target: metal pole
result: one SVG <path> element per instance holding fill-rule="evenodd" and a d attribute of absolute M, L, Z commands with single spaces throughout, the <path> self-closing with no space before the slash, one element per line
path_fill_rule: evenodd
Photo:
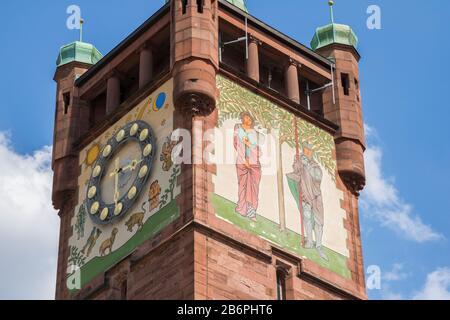
<path fill-rule="evenodd" d="M 329 1 L 330 11 L 331 23 L 334 24 L 334 14 L 333 9 L 334 1 L 332 0 Z"/>
<path fill-rule="evenodd" d="M 222 40 L 222 33 L 219 32 L 219 62 L 222 62 L 222 51 L 223 47 Z"/>
<path fill-rule="evenodd" d="M 308 110 L 311 110 L 311 103 L 310 98 L 311 94 L 309 84 L 309 80 L 306 80 L 306 84 L 307 100 L 307 104 Z"/>
<path fill-rule="evenodd" d="M 303 249 L 305 246 L 305 233 L 303 217 L 303 201 L 302 182 L 302 178 L 301 173 L 302 175 L 303 170 L 299 173 L 300 177 L 300 181 L 298 182 L 299 200 L 298 198 L 299 204 L 300 219 L 301 229 L 301 245 Z M 294 119 L 295 130 L 296 142 L 296 160 L 301 162 L 300 157 L 300 145 L 299 140 L 300 138 L 299 135 L 298 120 L 295 116 Z"/>
<path fill-rule="evenodd" d="M 335 90 L 335 81 L 334 72 L 333 63 L 331 66 L 332 83 L 332 91 L 333 101 L 333 105 L 337 104 L 336 103 Z"/>
<path fill-rule="evenodd" d="M 81 18 L 80 21 L 80 42 L 83 42 L 83 29 L 84 19 Z"/>
<path fill-rule="evenodd" d="M 269 71 L 268 80 L 268 84 L 269 88 L 273 88 L 271 86 L 273 78 L 272 70 L 272 66 L 269 66 Z"/>
<path fill-rule="evenodd" d="M 248 20 L 246 16 L 245 19 L 245 27 L 246 37 L 245 35 L 246 43 L 246 60 L 250 59 L 249 58 L 248 45 Z"/>

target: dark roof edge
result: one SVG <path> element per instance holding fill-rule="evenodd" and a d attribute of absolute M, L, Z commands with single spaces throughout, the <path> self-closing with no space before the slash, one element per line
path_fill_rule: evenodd
<path fill-rule="evenodd" d="M 285 96 L 276 91 L 268 89 L 244 74 L 237 72 L 224 64 L 221 63 L 219 73 L 237 83 L 247 89 L 262 96 L 266 99 L 301 118 L 326 131 L 333 135 L 339 130 L 339 126 L 333 122 L 314 112 L 309 110 L 305 106 L 296 103 L 289 99 Z"/>
<path fill-rule="evenodd" d="M 142 34 L 159 19 L 170 10 L 170 2 L 163 6 L 140 26 L 121 42 L 98 62 L 94 65 L 75 82 L 75 86 L 81 86 L 87 81 L 99 70 L 109 62 L 125 47 L 131 43 Z M 235 14 L 241 15 L 243 18 L 247 17 L 248 21 L 252 23 L 257 27 L 262 30 L 270 33 L 277 38 L 294 49 L 299 50 L 306 54 L 313 59 L 325 66 L 331 66 L 333 63 L 326 58 L 315 52 L 306 46 L 273 28 L 261 21 L 224 0 L 219 0 L 220 5 Z"/>
<path fill-rule="evenodd" d="M 294 49 L 299 50 L 308 55 L 312 58 L 318 62 L 322 63 L 323 65 L 331 67 L 333 64 L 333 62 L 319 54 L 313 51 L 313 50 L 294 39 L 286 35 L 251 15 L 231 4 L 225 0 L 219 0 L 220 5 L 233 13 L 241 15 L 243 18 L 247 17 L 248 21 L 252 23 L 257 27 L 262 30 L 270 33 L 277 38 Z"/>
<path fill-rule="evenodd" d="M 162 7 L 154 14 L 142 24 L 134 31 L 122 41 L 113 49 L 79 78 L 75 81 L 75 86 L 81 86 L 93 76 L 96 72 L 102 68 L 114 58 L 118 55 L 120 51 L 134 41 L 140 36 L 151 26 L 164 15 L 170 10 L 170 3 L 167 3 Z"/>
<path fill-rule="evenodd" d="M 358 61 L 358 63 L 361 59 L 362 58 L 360 54 L 358 49 L 353 46 L 335 42 L 337 43 L 331 43 L 322 47 L 318 49 L 318 51 L 323 50 L 325 50 L 329 48 L 334 47 L 345 49 L 349 49 L 350 47 L 350 51 L 354 54 Z"/>

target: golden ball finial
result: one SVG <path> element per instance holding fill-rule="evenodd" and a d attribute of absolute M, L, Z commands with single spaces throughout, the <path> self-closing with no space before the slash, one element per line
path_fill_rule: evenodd
<path fill-rule="evenodd" d="M 333 0 L 329 0 L 328 4 L 330 5 L 328 6 L 333 6 L 334 5 L 334 1 Z"/>

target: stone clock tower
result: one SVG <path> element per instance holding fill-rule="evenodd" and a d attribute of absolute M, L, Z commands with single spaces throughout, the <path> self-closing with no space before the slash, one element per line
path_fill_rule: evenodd
<path fill-rule="evenodd" d="M 276 299 L 366 299 L 358 211 L 358 197 L 365 184 L 363 152 L 365 148 L 358 65 L 357 38 L 350 27 L 333 23 L 317 30 L 309 49 L 250 15 L 244 0 L 170 0 L 105 57 L 91 44 L 76 42 L 60 48 L 55 76 L 57 87 L 53 164 L 54 175 L 53 202 L 61 219 L 56 298 L 61 299 Z"/>

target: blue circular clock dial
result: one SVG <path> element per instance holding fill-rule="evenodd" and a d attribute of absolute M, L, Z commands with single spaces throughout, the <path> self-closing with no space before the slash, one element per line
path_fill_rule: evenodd
<path fill-rule="evenodd" d="M 107 225 L 116 222 L 125 216 L 130 210 L 138 199 L 146 184 L 151 174 L 157 149 L 154 133 L 150 125 L 143 121 L 134 121 L 121 128 L 108 142 L 101 151 L 97 160 L 93 167 L 91 178 L 88 185 L 86 200 L 87 209 L 91 217 L 96 224 L 103 225 Z"/>

